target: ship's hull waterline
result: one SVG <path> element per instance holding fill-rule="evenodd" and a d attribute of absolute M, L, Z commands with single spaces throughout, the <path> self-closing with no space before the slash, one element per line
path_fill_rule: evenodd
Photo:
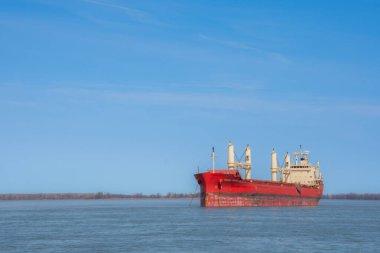
<path fill-rule="evenodd" d="M 200 205 L 203 207 L 247 207 L 270 206 L 316 206 L 323 193 L 323 182 L 318 186 L 310 186 L 297 184 L 285 183 L 261 180 L 243 180 L 238 170 L 216 170 L 195 174 L 195 177 L 198 182 L 201 191 L 200 198 Z"/>

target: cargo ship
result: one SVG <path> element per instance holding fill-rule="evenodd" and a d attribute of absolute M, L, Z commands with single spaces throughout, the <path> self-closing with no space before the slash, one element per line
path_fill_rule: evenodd
<path fill-rule="evenodd" d="M 194 175 L 200 187 L 200 205 L 203 207 L 248 207 L 271 206 L 317 206 L 319 201 L 322 196 L 324 187 L 322 174 L 320 172 L 320 166 L 318 161 L 314 166 L 309 161 L 309 151 L 303 151 L 301 146 L 299 151 L 295 152 L 292 161 L 289 153 L 286 153 L 283 164 L 278 167 L 277 152 L 273 149 L 271 155 L 271 166 L 270 168 L 271 180 L 259 180 L 251 178 L 252 167 L 251 156 L 251 149 L 248 144 L 244 152 L 244 161 L 235 161 L 235 155 L 233 143 L 229 143 L 228 150 L 227 169 L 215 170 L 215 154 L 214 147 L 211 155 L 212 159 L 212 169 L 202 173 L 198 173 Z M 240 169 L 245 174 L 243 179 Z"/>

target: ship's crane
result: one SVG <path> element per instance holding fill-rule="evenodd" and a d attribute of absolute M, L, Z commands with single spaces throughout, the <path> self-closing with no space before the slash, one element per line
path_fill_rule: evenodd
<path fill-rule="evenodd" d="M 227 165 L 229 170 L 233 170 L 237 168 L 241 168 L 245 170 L 245 179 L 250 180 L 251 178 L 252 163 L 251 158 L 251 149 L 248 143 L 245 149 L 245 162 L 235 162 L 235 156 L 234 147 L 232 143 L 230 142 L 228 145 L 228 156 Z"/>

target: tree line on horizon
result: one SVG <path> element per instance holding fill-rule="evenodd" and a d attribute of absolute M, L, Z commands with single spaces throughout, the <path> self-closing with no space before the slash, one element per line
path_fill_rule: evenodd
<path fill-rule="evenodd" d="M 195 198 L 199 196 L 199 193 L 191 194 L 178 193 L 174 193 L 170 192 L 166 194 L 159 194 L 161 193 L 153 194 L 145 194 L 141 193 L 129 194 L 115 194 L 100 192 L 96 193 L 49 193 L 27 194 L 0 194 L 0 200 L 51 200 L 74 199 L 155 199 L 166 198 L 170 199 L 175 198 Z"/>
<path fill-rule="evenodd" d="M 380 194 L 367 193 L 365 194 L 350 193 L 346 194 L 328 194 L 323 196 L 324 199 L 343 199 L 360 200 L 380 200 Z"/>
<path fill-rule="evenodd" d="M 53 200 L 76 199 L 141 199 L 167 199 L 190 198 L 198 198 L 200 194 L 198 193 L 176 193 L 170 192 L 166 194 L 145 194 L 141 193 L 129 194 L 115 194 L 100 192 L 96 193 L 49 193 L 27 194 L 0 194 L 0 200 Z M 365 194 L 349 193 L 347 194 L 328 194 L 323 196 L 324 199 L 340 199 L 363 200 L 380 200 L 380 194 Z"/>

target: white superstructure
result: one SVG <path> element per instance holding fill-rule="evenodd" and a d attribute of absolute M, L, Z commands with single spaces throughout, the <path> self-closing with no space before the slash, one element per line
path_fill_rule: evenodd
<path fill-rule="evenodd" d="M 289 183 L 297 183 L 307 185 L 318 185 L 322 179 L 322 176 L 319 170 L 319 162 L 314 166 L 310 163 L 308 158 L 310 151 L 299 151 L 294 153 L 294 163 L 291 163 L 290 155 L 287 153 L 284 160 L 284 164 L 282 167 L 278 167 L 277 154 L 274 148 L 272 152 L 271 167 L 271 175 L 272 181 L 278 181 L 277 177 L 279 174 L 279 181 Z"/>

